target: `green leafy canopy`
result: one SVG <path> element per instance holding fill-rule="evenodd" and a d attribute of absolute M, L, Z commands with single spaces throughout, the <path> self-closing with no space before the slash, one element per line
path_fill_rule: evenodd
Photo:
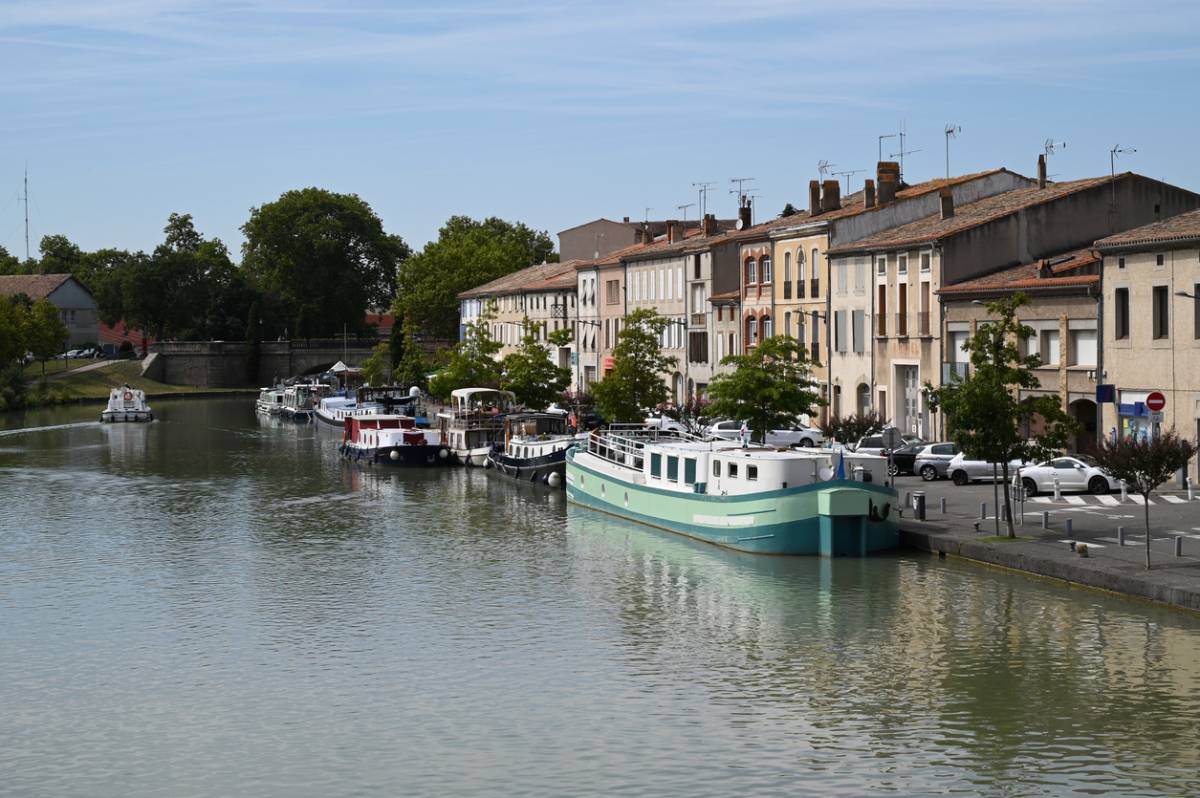
<path fill-rule="evenodd" d="M 791 426 L 801 414 L 811 414 L 821 402 L 817 384 L 811 379 L 812 363 L 806 359 L 804 346 L 792 336 L 781 335 L 764 339 L 746 354 L 725 356 L 721 364 L 733 366 L 733 370 L 715 375 L 707 390 L 710 402 L 706 410 L 710 416 L 746 421 L 754 440 L 764 442 L 768 430 Z"/>
<path fill-rule="evenodd" d="M 447 400 L 453 390 L 466 387 L 499 388 L 501 380 L 501 366 L 496 357 L 503 346 L 492 336 L 490 323 L 494 316 L 489 310 L 475 322 L 467 326 L 462 340 L 451 350 L 447 364 L 433 376 L 429 384 L 430 395 Z"/>
<path fill-rule="evenodd" d="M 670 394 L 663 378 L 677 363 L 677 358 L 663 355 L 660 344 L 664 330 L 670 321 L 650 309 L 640 308 L 628 314 L 613 351 L 613 368 L 593 389 L 597 408 L 606 419 L 613 422 L 638 423 L 645 419 L 649 410 L 665 402 Z"/>
<path fill-rule="evenodd" d="M 505 357 L 502 362 L 503 373 L 502 387 L 513 392 L 517 401 L 532 409 L 543 409 L 559 397 L 570 383 L 570 372 L 553 364 L 550 349 L 541 343 L 538 334 L 541 329 L 539 325 L 525 318 L 522 323 L 523 334 L 520 347 Z"/>

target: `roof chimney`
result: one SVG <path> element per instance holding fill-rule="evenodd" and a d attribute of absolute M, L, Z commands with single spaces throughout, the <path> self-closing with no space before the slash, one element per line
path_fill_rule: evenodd
<path fill-rule="evenodd" d="M 677 242 L 682 239 L 682 235 L 683 229 L 678 220 L 666 220 L 666 232 L 668 242 L 673 243 Z"/>
<path fill-rule="evenodd" d="M 1047 168 L 1045 154 L 1039 154 L 1037 167 L 1038 183 L 1038 188 L 1045 188 L 1047 181 Z"/>
<path fill-rule="evenodd" d="M 840 185 L 839 180 L 824 180 L 821 206 L 823 211 L 827 212 L 840 209 Z"/>
<path fill-rule="evenodd" d="M 954 217 L 954 199 L 951 187 L 943 187 L 939 192 L 941 216 L 943 220 Z"/>
<path fill-rule="evenodd" d="M 868 209 L 875 207 L 876 203 L 875 185 L 875 181 L 871 179 L 866 179 L 864 185 L 864 206 Z"/>
<path fill-rule="evenodd" d="M 751 224 L 751 215 L 752 217 L 750 200 L 747 198 L 746 202 L 739 209 L 739 220 L 740 224 L 739 229 L 747 229 Z"/>
<path fill-rule="evenodd" d="M 634 244 L 641 244 L 645 243 L 645 229 L 640 226 L 634 229 Z"/>
<path fill-rule="evenodd" d="M 625 216 L 624 218 L 623 216 L 623 223 L 627 224 L 631 221 L 629 216 Z"/>
<path fill-rule="evenodd" d="M 898 162 L 888 162 L 880 161 L 877 165 L 878 197 L 878 204 L 883 205 L 893 202 L 899 189 L 900 179 L 900 170 Z"/>
<path fill-rule="evenodd" d="M 1048 259 L 1043 259 L 1039 261 L 1038 268 L 1038 278 L 1048 278 L 1053 276 L 1053 271 Z"/>
<path fill-rule="evenodd" d="M 717 233 L 717 227 L 715 214 L 706 213 L 703 218 L 702 223 L 702 232 L 705 237 L 712 236 Z"/>
<path fill-rule="evenodd" d="M 810 201 L 809 208 L 809 212 L 812 217 L 821 214 L 821 183 L 817 180 L 811 180 L 809 186 L 809 195 Z"/>

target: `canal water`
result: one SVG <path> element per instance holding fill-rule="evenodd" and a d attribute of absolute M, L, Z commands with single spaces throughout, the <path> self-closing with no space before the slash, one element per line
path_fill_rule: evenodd
<path fill-rule="evenodd" d="M 858 561 L 740 556 L 567 506 L 562 495 L 502 482 L 479 470 L 405 471 L 356 467 L 337 459 L 333 431 L 255 418 L 250 399 L 159 402 L 155 424 L 99 426 L 95 406 L 4 418 L 0 449 L 0 796 L 650 796 L 811 795 L 1200 796 L 1200 618 L 967 564 L 907 553 Z"/>

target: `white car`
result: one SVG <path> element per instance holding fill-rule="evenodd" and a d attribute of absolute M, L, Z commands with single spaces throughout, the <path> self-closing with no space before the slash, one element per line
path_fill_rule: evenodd
<path fill-rule="evenodd" d="M 766 438 L 766 445 L 774 447 L 790 447 L 794 446 L 807 447 L 820 446 L 825 440 L 820 430 L 797 424 L 787 428 L 776 429 L 768 431 Z M 740 433 L 743 422 L 730 420 L 720 420 L 709 426 L 705 431 L 705 436 L 709 438 L 716 438 L 735 441 L 740 440 Z"/>
<path fill-rule="evenodd" d="M 1118 487 L 1118 482 L 1112 475 L 1101 469 L 1089 455 L 1078 454 L 1058 457 L 1035 465 L 1024 467 L 1020 473 L 1021 483 L 1027 495 L 1032 496 L 1040 492 L 1053 492 L 1056 477 L 1061 491 L 1087 491 L 1093 494 L 1107 494 Z"/>
<path fill-rule="evenodd" d="M 946 472 L 955 485 L 962 486 L 974 481 L 992 481 L 994 473 L 996 479 L 1003 479 L 1003 471 L 998 464 L 968 458 L 961 452 L 951 459 L 946 467 Z M 1014 460 L 1009 463 L 1009 473 L 1010 477 L 1014 476 L 1019 468 L 1030 466 L 1020 460 Z"/>
<path fill-rule="evenodd" d="M 645 425 L 650 428 L 655 428 L 666 431 L 685 433 L 688 431 L 685 425 L 676 420 L 664 415 L 651 416 L 644 420 Z"/>

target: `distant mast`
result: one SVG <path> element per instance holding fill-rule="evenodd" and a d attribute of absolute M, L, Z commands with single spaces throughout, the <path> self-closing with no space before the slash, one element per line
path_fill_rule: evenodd
<path fill-rule="evenodd" d="M 24 172 L 23 193 L 22 199 L 24 206 L 24 226 L 25 248 L 26 261 L 30 260 L 29 235 L 28 192 L 28 168 L 26 163 Z"/>

